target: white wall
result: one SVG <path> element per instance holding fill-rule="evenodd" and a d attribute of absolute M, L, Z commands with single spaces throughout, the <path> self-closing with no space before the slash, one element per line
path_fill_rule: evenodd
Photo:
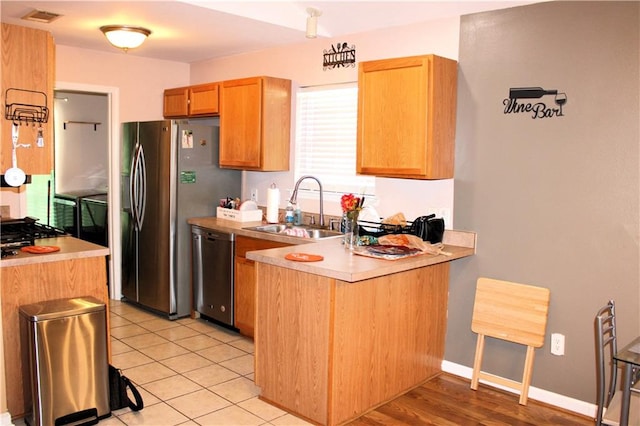
<path fill-rule="evenodd" d="M 108 187 L 109 167 L 109 125 L 108 96 L 101 94 L 92 94 L 57 91 L 54 102 L 55 136 L 55 192 L 60 193 L 88 189 L 100 189 L 104 190 Z M 89 123 L 100 123 L 95 126 Z"/>
<path fill-rule="evenodd" d="M 403 27 L 388 29 L 333 39 L 302 40 L 296 45 L 194 63 L 191 67 L 191 84 L 263 75 L 292 79 L 294 89 L 304 86 L 332 84 L 357 81 L 357 67 L 323 70 L 323 51 L 330 49 L 332 44 L 345 42 L 356 47 L 356 58 L 358 62 L 377 59 L 427 54 L 435 54 L 453 59 L 458 58 L 459 18 L 457 17 Z M 428 181 L 376 178 L 376 194 L 380 203 L 375 207 L 381 216 L 387 216 L 400 211 L 409 219 L 428 213 L 431 207 L 453 210 L 453 180 Z M 251 188 L 258 188 L 260 204 L 265 204 L 267 189 L 273 181 L 281 190 L 281 207 L 285 208 L 287 195 L 294 185 L 294 154 L 295 117 L 293 116 L 291 166 L 290 172 L 246 172 L 242 198 L 248 198 Z M 339 215 L 341 211 L 338 200 L 325 200 L 325 213 Z M 300 203 L 303 210 L 318 212 L 317 201 L 301 199 Z M 447 227 L 452 223 L 449 219 Z"/>

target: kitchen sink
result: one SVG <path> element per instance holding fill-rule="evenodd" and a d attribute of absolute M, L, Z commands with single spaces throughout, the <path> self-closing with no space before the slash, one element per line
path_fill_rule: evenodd
<path fill-rule="evenodd" d="M 302 238 L 319 239 L 333 238 L 343 236 L 340 232 L 308 225 L 296 225 L 288 227 L 284 224 L 270 224 L 265 225 L 243 228 L 249 230 L 274 234 L 280 234 Z"/>

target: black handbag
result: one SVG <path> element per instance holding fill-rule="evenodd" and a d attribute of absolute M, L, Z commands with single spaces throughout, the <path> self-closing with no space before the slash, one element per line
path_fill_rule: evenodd
<path fill-rule="evenodd" d="M 424 241 L 427 241 L 433 244 L 440 243 L 442 242 L 445 226 L 443 218 L 435 218 L 435 213 L 427 216 L 422 216 L 414 220 L 410 228 L 410 233 L 419 237 Z"/>
<path fill-rule="evenodd" d="M 109 364 L 109 376 L 110 398 L 110 408 L 112 411 L 128 407 L 134 411 L 138 411 L 144 408 L 143 400 L 140 393 L 134 385 L 126 376 L 122 375 L 121 371 Z M 135 402 L 130 399 L 127 390 L 128 388 L 130 390 L 135 400 Z"/>

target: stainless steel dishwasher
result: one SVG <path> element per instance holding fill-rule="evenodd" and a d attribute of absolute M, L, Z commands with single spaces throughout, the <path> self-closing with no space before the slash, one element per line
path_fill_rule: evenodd
<path fill-rule="evenodd" d="M 234 327 L 234 264 L 235 234 L 227 233 L 199 227 L 192 225 L 193 281 L 194 305 L 196 311 L 206 317 L 230 326 Z"/>

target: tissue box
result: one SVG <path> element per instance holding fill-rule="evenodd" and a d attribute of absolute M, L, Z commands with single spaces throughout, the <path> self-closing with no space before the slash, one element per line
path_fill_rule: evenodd
<path fill-rule="evenodd" d="M 262 220 L 262 209 L 254 210 L 239 210 L 217 207 L 217 217 L 223 219 L 240 222 L 253 222 Z"/>

